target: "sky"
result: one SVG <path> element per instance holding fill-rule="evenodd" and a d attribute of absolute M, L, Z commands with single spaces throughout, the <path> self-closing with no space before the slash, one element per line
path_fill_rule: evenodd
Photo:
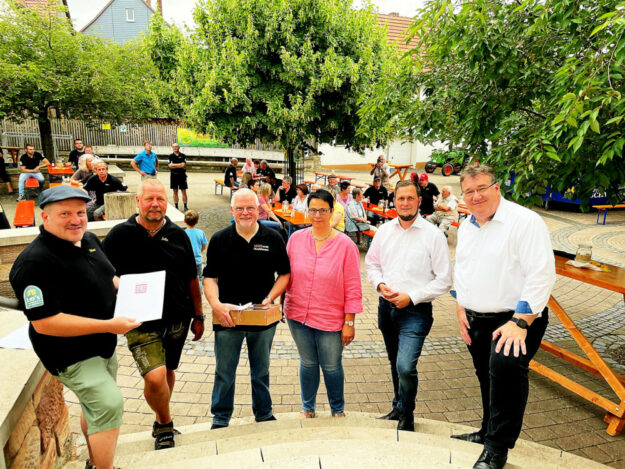
<path fill-rule="evenodd" d="M 110 0 L 67 0 L 71 16 L 74 22 L 75 29 L 79 30 L 95 17 L 108 2 Z M 192 15 L 196 0 L 163 0 L 163 12 L 166 21 L 180 26 L 193 24 Z M 389 14 L 387 13 L 396 12 L 403 16 L 411 17 L 415 15 L 417 9 L 423 4 L 423 0 L 375 0 L 371 2 L 378 8 L 380 13 Z M 356 6 L 360 5 L 360 1 L 356 0 L 353 2 Z M 153 7 L 157 4 L 156 0 L 152 0 Z"/>

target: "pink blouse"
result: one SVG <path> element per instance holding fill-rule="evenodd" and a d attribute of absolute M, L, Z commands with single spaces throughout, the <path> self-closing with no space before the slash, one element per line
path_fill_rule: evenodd
<path fill-rule="evenodd" d="M 346 234 L 341 233 L 326 242 L 318 253 L 315 252 L 315 243 L 311 233 L 311 228 L 296 231 L 290 238 L 287 247 L 291 268 L 291 277 L 286 292 L 284 310 L 287 318 L 295 320 L 313 328 L 326 331 L 340 331 L 343 327 L 346 314 L 363 312 L 359 250 Z"/>
<path fill-rule="evenodd" d="M 263 204 L 267 204 L 270 205 L 270 203 L 268 199 L 264 197 L 258 196 L 259 205 L 258 212 L 258 220 L 267 220 L 268 218 L 268 214 L 262 207 Z"/>

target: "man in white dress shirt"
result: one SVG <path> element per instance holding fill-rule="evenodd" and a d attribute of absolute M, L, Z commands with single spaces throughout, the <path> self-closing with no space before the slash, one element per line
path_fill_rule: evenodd
<path fill-rule="evenodd" d="M 472 214 L 459 228 L 456 252 L 455 283 L 460 334 L 472 357 L 481 390 L 483 410 L 482 426 L 478 432 L 452 436 L 467 441 L 484 444 L 484 450 L 473 467 L 480 469 L 499 469 L 504 467 L 509 449 L 513 448 L 521 430 L 523 417 L 528 397 L 528 367 L 540 344 L 548 322 L 546 305 L 555 281 L 555 263 L 549 233 L 543 220 L 534 212 L 502 198 L 499 185 L 491 168 L 484 166 L 472 166 L 464 169 L 460 180 L 465 202 Z"/>
<path fill-rule="evenodd" d="M 432 326 L 432 300 L 448 292 L 451 286 L 451 268 L 446 239 L 440 230 L 419 216 L 420 189 L 413 181 L 401 181 L 396 185 L 395 202 L 398 218 L 381 226 L 376 233 L 365 260 L 368 280 L 379 293 L 378 326 L 382 333 L 391 367 L 391 373 L 394 389 L 393 410 L 381 419 L 398 420 L 398 430 L 414 431 L 414 411 L 418 384 L 417 363 L 421 353 L 424 341 Z"/>

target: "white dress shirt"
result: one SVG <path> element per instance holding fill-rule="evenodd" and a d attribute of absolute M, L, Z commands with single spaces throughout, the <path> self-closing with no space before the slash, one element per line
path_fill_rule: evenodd
<path fill-rule="evenodd" d="M 446 238 L 438 228 L 424 220 L 420 215 L 407 230 L 403 229 L 397 219 L 384 224 L 377 230 L 365 259 L 368 280 L 376 290 L 379 283 L 384 283 L 394 291 L 407 293 L 414 304 L 429 302 L 435 298 L 448 292 L 451 286 L 451 265 Z"/>
<path fill-rule="evenodd" d="M 459 228 L 455 268 L 455 286 L 458 303 L 465 308 L 480 312 L 491 312 L 514 311 L 531 314 L 541 313 L 548 301 L 556 278 L 554 256 L 549 233 L 545 224 L 538 214 L 526 208 L 502 198 L 495 214 L 492 219 L 479 228 L 473 217 L 466 219 Z M 523 309 L 523 302 L 527 303 L 532 312 Z"/>

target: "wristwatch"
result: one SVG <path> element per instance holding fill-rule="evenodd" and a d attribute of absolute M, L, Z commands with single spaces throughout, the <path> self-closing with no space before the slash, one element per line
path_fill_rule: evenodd
<path fill-rule="evenodd" d="M 354 326 L 354 322 L 353 320 L 351 321 L 345 321 L 345 323 L 344 324 L 349 326 L 352 327 Z"/>
<path fill-rule="evenodd" d="M 193 319 L 194 320 L 199 320 L 203 321 L 205 320 L 205 316 L 206 315 L 202 314 L 198 316 L 194 316 Z"/>
<path fill-rule="evenodd" d="M 510 321 L 514 322 L 518 327 L 522 329 L 526 329 L 528 328 L 528 324 L 524 319 L 520 318 L 513 317 L 509 319 L 511 320 Z"/>

